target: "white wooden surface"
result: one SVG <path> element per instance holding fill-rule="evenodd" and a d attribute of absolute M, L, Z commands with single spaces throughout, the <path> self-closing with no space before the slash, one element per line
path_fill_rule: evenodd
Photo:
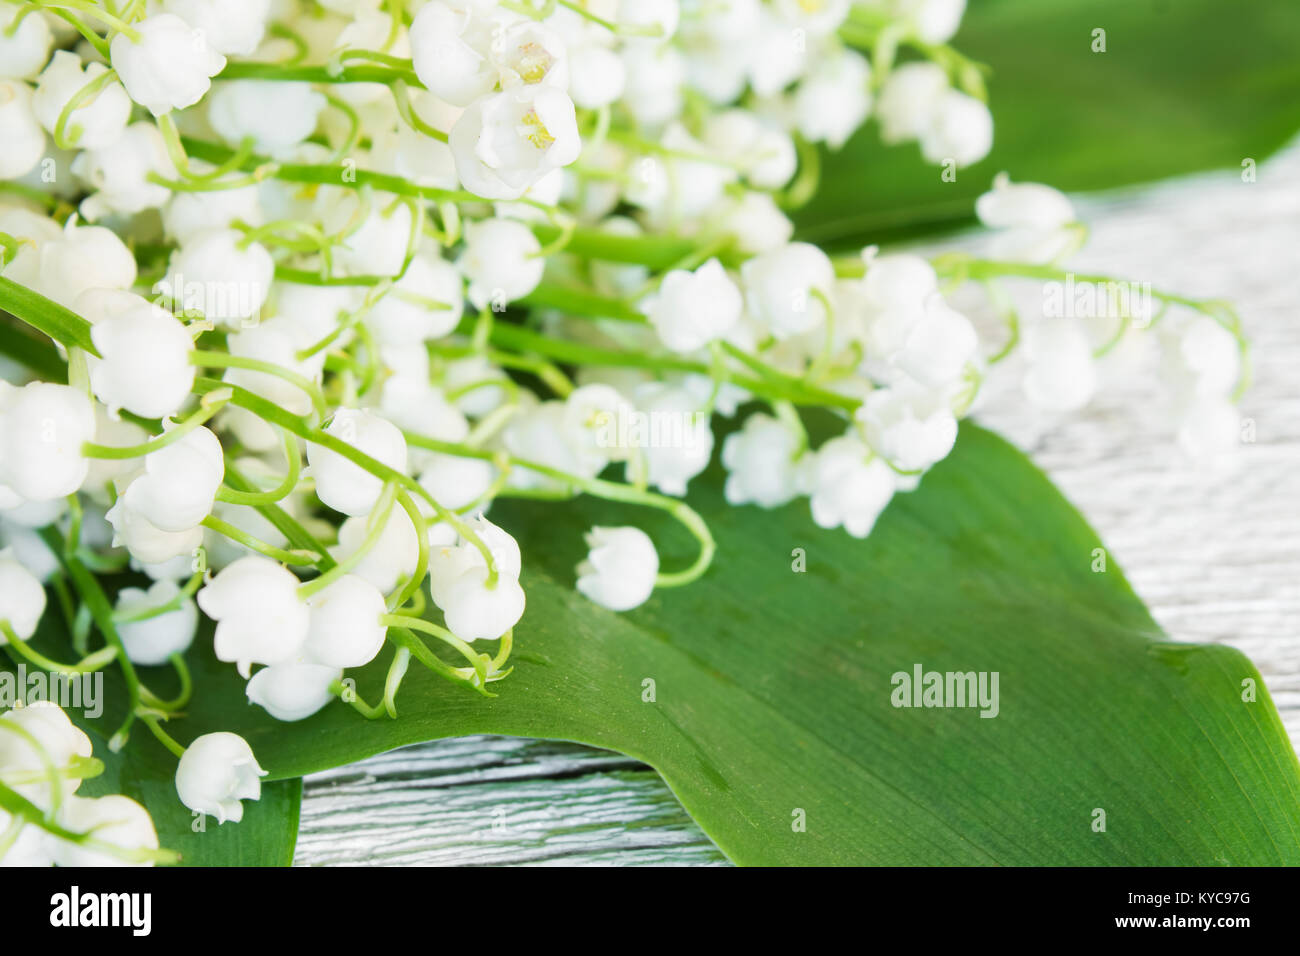
<path fill-rule="evenodd" d="M 1119 376 L 1084 413 L 1061 421 L 1045 421 L 1027 412 L 1014 387 L 997 387 L 978 418 L 1028 451 L 1091 522 L 1163 627 L 1177 639 L 1227 643 L 1247 653 L 1265 677 L 1294 745 L 1300 746 L 1300 147 L 1294 147 L 1259 168 L 1257 182 L 1247 184 L 1232 170 L 1078 202 L 1082 217 L 1093 226 L 1091 243 L 1073 264 L 1080 271 L 1105 272 L 1191 295 L 1229 298 L 1237 304 L 1254 344 L 1255 384 L 1242 403 L 1242 414 L 1256 423 L 1257 443 L 1244 447 L 1241 468 L 1230 474 L 1197 472 L 1179 455 L 1160 411 L 1160 386 L 1144 375 Z M 653 772 L 624 757 L 573 745 L 495 738 L 468 738 L 414 746 L 307 779 L 297 859 L 298 864 L 702 864 L 726 862 L 688 818 Z M 965 237 L 944 246 L 975 249 L 979 240 Z M 1028 288 L 1026 302 L 1041 301 L 1041 289 Z"/>

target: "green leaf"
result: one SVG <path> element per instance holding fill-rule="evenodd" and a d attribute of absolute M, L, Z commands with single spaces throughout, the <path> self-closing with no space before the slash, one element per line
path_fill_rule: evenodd
<path fill-rule="evenodd" d="M 660 544 L 666 568 L 688 559 L 687 536 L 652 515 L 587 500 L 561 505 L 498 501 L 492 517 L 520 538 L 529 606 L 516 635 L 515 672 L 486 700 L 413 667 L 399 697 L 399 719 L 368 721 L 339 703 L 298 724 L 280 724 L 246 703 L 233 667 L 216 663 L 204 637 L 191 653 L 198 690 L 188 718 L 169 727 L 183 741 L 217 728 L 243 733 L 273 777 L 291 778 L 418 740 L 481 733 L 567 739 L 621 751 L 654 765 L 705 831 L 738 863 L 1009 864 L 1300 864 L 1300 768 L 1257 670 L 1232 648 L 1168 643 L 1114 564 L 1095 574 L 1097 537 L 1040 472 L 1005 442 L 968 423 L 953 454 L 926 476 L 918 492 L 897 497 L 867 541 L 812 526 L 805 501 L 772 511 L 726 505 L 715 467 L 690 496 L 717 535 L 719 558 L 702 581 L 658 593 L 643 607 L 622 616 L 594 606 L 572 589 L 583 532 L 593 524 L 643 523 Z M 925 670 L 999 672 L 998 717 L 984 720 L 974 709 L 899 709 L 891 705 L 891 674 Z M 385 655 L 359 675 L 363 697 L 377 699 L 387 662 Z M 791 570 L 795 547 L 806 552 L 807 572 Z M 1095 808 L 1106 811 L 1106 832 L 1092 832 Z M 1244 681 L 1254 682 L 1258 700 L 1242 701 Z M 807 832 L 791 830 L 799 810 L 806 814 Z M 654 680 L 654 702 L 643 701 L 646 679 Z"/>
<path fill-rule="evenodd" d="M 995 146 L 988 159 L 958 172 L 956 182 L 942 182 L 939 167 L 923 164 L 916 144 L 883 147 L 874 121 L 858 132 L 840 152 L 824 155 L 823 178 L 817 196 L 795 215 L 796 228 L 806 240 L 841 246 L 886 240 L 961 223 L 973 216 L 973 202 L 1000 170 L 1017 180 L 1041 181 L 1069 191 L 1110 188 L 1208 169 L 1242 169 L 1243 159 L 1263 160 L 1300 130 L 1300 5 L 1291 0 L 1259 0 L 1238 11 L 1213 0 L 1179 0 L 1175 3 L 1125 0 L 988 0 L 971 4 L 952 46 L 993 69 L 987 86 L 995 123 Z M 1106 53 L 1093 53 L 1093 29 L 1106 30 Z"/>
<path fill-rule="evenodd" d="M 78 347 L 95 356 L 99 355 L 92 342 L 89 322 L 60 304 L 8 278 L 0 276 L 0 310 L 7 312 L 67 347 Z"/>

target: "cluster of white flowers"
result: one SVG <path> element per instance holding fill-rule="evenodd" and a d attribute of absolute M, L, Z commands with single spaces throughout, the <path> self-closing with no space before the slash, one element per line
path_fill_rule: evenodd
<path fill-rule="evenodd" d="M 498 496 L 596 495 L 668 512 L 697 537 L 700 558 L 683 570 L 662 570 L 655 542 L 635 526 L 591 528 L 574 586 L 602 607 L 625 612 L 706 572 L 714 547 L 705 524 L 680 499 L 719 451 L 728 502 L 774 508 L 806 495 L 816 524 L 865 537 L 891 500 L 947 455 L 987 373 L 1008 353 L 1023 354 L 1026 399 L 1055 412 L 1080 407 L 1095 390 L 1096 331 L 1053 317 L 983 334 L 949 297 L 966 280 L 1049 279 L 1082 236 L 1069 201 L 1050 187 L 998 180 L 977 211 L 997 236 L 997 259 L 937 261 L 870 248 L 843 259 L 796 239 L 788 213 L 815 148 L 837 149 L 874 114 L 886 141 L 917 140 L 927 161 L 968 167 L 991 150 L 992 123 L 965 64 L 946 45 L 962 15 L 962 0 L 589 0 L 585 2 L 185 0 L 48 9 L 0 2 L 0 181 L 3 287 L 37 293 L 4 306 L 54 339 L 67 378 L 43 382 L 13 362 L 0 382 L 0 538 L 17 558 L 0 561 L 0 621 L 26 642 L 44 608 L 43 584 L 83 560 L 112 579 L 114 631 L 136 666 L 181 666 L 206 616 L 216 655 L 245 677 L 247 698 L 278 720 L 303 720 L 339 698 L 371 716 L 387 712 L 411 658 L 482 693 L 501 678 L 526 603 L 519 543 L 486 515 Z M 1193 451 L 1223 448 L 1240 376 L 1238 329 L 1206 312 L 1167 320 L 1171 370 L 1189 413 L 1179 437 Z M 182 749 L 177 791 L 191 809 L 236 821 L 263 772 L 244 740 L 216 732 Z M 362 702 L 346 672 L 375 662 L 389 644 L 393 652 L 382 705 Z M 837 435 L 813 448 L 799 410 L 812 405 L 838 416 Z M 425 639 L 465 660 L 456 668 L 410 650 Z M 744 417 L 715 450 L 713 416 L 734 417 L 749 402 Z M 1114 337 L 1157 317 L 1131 313 Z M 78 539 L 56 557 L 48 535 Z"/>
<path fill-rule="evenodd" d="M 0 808 L 0 867 L 150 865 L 160 845 L 151 817 L 141 804 L 123 795 L 88 797 L 76 795 L 84 776 L 94 775 L 91 740 L 54 703 L 41 701 L 0 713 L 0 785 L 25 805 L 40 812 L 30 817 L 15 807 L 13 812 Z M 0 578 L 9 578 L 15 573 L 0 556 Z M 4 604 L 22 599 L 5 591 Z M 38 583 L 35 592 L 43 597 Z"/>

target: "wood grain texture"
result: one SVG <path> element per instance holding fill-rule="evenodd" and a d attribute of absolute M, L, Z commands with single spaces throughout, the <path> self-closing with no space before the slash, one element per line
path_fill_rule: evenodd
<path fill-rule="evenodd" d="M 1078 202 L 1081 216 L 1093 226 L 1091 243 L 1071 264 L 1081 272 L 1103 272 L 1189 295 L 1227 298 L 1236 303 L 1254 345 L 1255 383 L 1240 405 L 1243 417 L 1254 421 L 1257 441 L 1244 446 L 1236 470 L 1207 472 L 1191 467 L 1176 447 L 1153 366 L 1117 358 L 1098 397 L 1084 412 L 1057 421 L 1033 413 L 1020 398 L 1013 366 L 992 379 L 977 418 L 1027 451 L 1092 523 L 1160 624 L 1177 640 L 1224 642 L 1248 654 L 1264 676 L 1294 745 L 1300 748 L 1300 146 L 1262 165 L 1253 184 L 1232 170 Z M 651 770 L 622 756 L 564 743 L 477 737 L 414 746 L 307 778 L 297 857 L 299 865 L 520 864 L 700 865 L 726 863 Z M 970 235 L 925 248 L 979 250 L 986 240 Z M 1016 294 L 1028 310 L 1042 303 L 1042 287 L 1027 283 Z"/>

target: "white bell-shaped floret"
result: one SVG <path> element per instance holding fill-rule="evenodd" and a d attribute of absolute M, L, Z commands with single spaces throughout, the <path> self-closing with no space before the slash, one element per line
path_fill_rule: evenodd
<path fill-rule="evenodd" d="M 308 83 L 267 80 L 237 80 L 217 83 L 207 100 L 209 121 L 216 132 L 228 143 L 237 146 L 249 137 L 258 152 L 275 158 L 286 157 L 315 131 L 320 113 L 328 101 Z"/>
<path fill-rule="evenodd" d="M 740 430 L 727 436 L 723 445 L 721 457 L 728 474 L 725 486 L 725 495 L 729 503 L 738 505 L 752 502 L 766 508 L 776 507 L 791 500 L 798 490 L 797 465 L 802 438 L 790 424 L 763 413 L 756 413 L 749 416 Z"/>
<path fill-rule="evenodd" d="M 646 416 L 649 433 L 642 443 L 640 459 L 632 459 L 645 465 L 647 481 L 667 495 L 685 495 L 687 483 L 707 466 L 712 452 L 714 441 L 707 414 L 701 411 L 702 401 L 687 388 L 665 383 L 652 383 L 638 389 L 635 396 L 638 410 Z"/>
<path fill-rule="evenodd" d="M 126 495 L 121 495 L 105 517 L 114 529 L 113 545 L 126 548 L 134 559 L 146 565 L 156 565 L 179 559 L 186 563 L 202 545 L 204 539 L 203 528 L 200 524 L 178 531 L 166 531 L 158 528 L 142 514 L 127 504 Z"/>
<path fill-rule="evenodd" d="M 175 14 L 204 35 L 208 47 L 220 54 L 246 56 L 253 54 L 262 41 L 271 13 L 272 0 L 165 0 L 164 6 L 167 12 Z"/>
<path fill-rule="evenodd" d="M 550 172 L 573 163 L 581 150 L 574 105 L 565 92 L 553 86 L 533 84 L 505 90 L 474 101 L 452 127 L 448 141 L 454 157 L 458 175 L 465 189 L 486 199 L 516 199 Z"/>
<path fill-rule="evenodd" d="M 230 326 L 238 326 L 259 315 L 268 295 L 274 272 L 274 262 L 265 247 L 256 242 L 249 242 L 235 229 L 205 229 L 190 235 L 184 245 L 171 258 L 166 281 L 173 301 L 183 303 L 187 312 L 197 309 L 205 319 Z"/>
<path fill-rule="evenodd" d="M 118 592 L 114 614 L 125 619 L 118 624 L 119 633 L 128 656 L 134 664 L 149 666 L 163 665 L 173 654 L 184 653 L 191 645 L 198 626 L 198 610 L 193 599 L 182 591 L 173 580 L 160 580 L 153 583 L 147 591 L 137 588 L 125 588 Z M 174 609 L 135 620 L 128 618 L 174 603 L 178 604 Z"/>
<path fill-rule="evenodd" d="M 217 623 L 213 640 L 217 659 L 236 663 L 241 674 L 247 678 L 251 663 L 276 664 L 291 660 L 298 654 L 306 638 L 309 625 L 309 609 L 297 594 L 298 580 L 293 574 L 272 560 L 259 556 L 249 556 L 236 561 L 216 575 L 197 595 L 198 606 Z"/>
<path fill-rule="evenodd" d="M 621 527 L 595 527 L 585 536 L 590 551 L 587 557 L 577 568 L 577 589 L 595 603 L 615 611 L 627 611 L 640 605 L 648 599 L 654 588 L 659 568 L 658 554 L 651 539 L 640 528 L 625 526 Z"/>
<path fill-rule="evenodd" d="M 176 170 L 167 152 L 162 135 L 154 124 L 142 120 L 130 125 L 107 145 L 78 154 L 70 166 L 72 173 L 94 190 L 94 194 L 82 201 L 79 208 L 82 215 L 92 222 L 112 213 L 131 215 L 152 208 L 161 207 L 172 194 L 168 187 L 152 181 L 151 174 L 157 174 L 166 178 L 175 178 Z"/>
<path fill-rule="evenodd" d="M 382 491 L 384 483 L 382 479 L 336 452 L 314 443 L 307 443 L 307 457 L 316 485 L 316 494 L 326 506 L 345 514 L 355 516 L 368 514 L 374 506 Z M 375 413 L 364 410 L 340 408 L 324 429 L 326 433 L 399 472 L 405 473 L 407 469 L 407 449 L 405 439 L 398 428 Z"/>
<path fill-rule="evenodd" d="M 988 107 L 984 102 L 959 91 L 948 89 L 939 99 L 927 126 L 921 133 L 920 144 L 923 157 L 929 162 L 939 164 L 952 161 L 959 167 L 969 166 L 984 158 L 993 146 L 993 119 Z"/>
<path fill-rule="evenodd" d="M 24 641 L 31 638 L 45 610 L 46 596 L 40 580 L 26 567 L 18 562 L 11 548 L 5 548 L 0 554 L 0 621 L 6 622 L 15 634 Z M 0 631 L 0 645 L 8 643 L 7 637 Z"/>
<path fill-rule="evenodd" d="M 645 312 L 665 346 L 678 353 L 694 352 L 725 335 L 739 321 L 743 305 L 741 291 L 716 258 L 712 258 L 693 271 L 672 270 L 665 275 L 656 294 L 645 305 Z"/>
<path fill-rule="evenodd" d="M 65 137 L 77 147 L 83 149 L 98 149 L 111 145 L 125 130 L 130 116 L 131 102 L 120 82 L 110 81 L 90 98 L 81 102 L 69 115 L 64 130 Z M 98 79 L 107 71 L 103 64 L 91 62 L 82 67 L 81 59 L 75 53 L 59 50 L 40 76 L 32 103 L 35 116 L 47 132 L 54 134 L 61 114 L 73 97 L 88 84 Z"/>
<path fill-rule="evenodd" d="M 123 496 L 127 507 L 162 531 L 181 532 L 199 525 L 211 512 L 217 491 L 224 475 L 224 457 L 220 442 L 211 430 L 199 425 L 179 439 L 147 455 L 144 460 L 145 471 L 128 486 Z"/>
<path fill-rule="evenodd" d="M 801 469 L 801 485 L 809 496 L 814 521 L 822 528 L 844 527 L 849 534 L 861 538 L 868 536 L 879 516 L 892 498 L 895 488 L 895 475 L 883 459 L 876 455 L 859 439 L 851 434 L 829 440 L 813 455 L 807 456 Z"/>
<path fill-rule="evenodd" d="M 194 349 L 191 333 L 172 314 L 142 298 L 131 296 L 135 301 L 117 299 L 118 307 L 93 325 L 90 336 L 101 358 L 90 360 L 91 384 L 96 397 L 113 413 L 122 408 L 145 418 L 164 418 L 175 414 L 187 398 L 193 385 L 196 369 L 189 359 Z"/>
<path fill-rule="evenodd" d="M 871 447 L 900 471 L 917 471 L 927 469 L 948 455 L 955 443 L 959 425 L 950 407 L 941 394 L 927 390 L 901 386 L 877 389 L 868 395 L 855 415 L 863 424 L 866 438 Z"/>
<path fill-rule="evenodd" d="M 95 428 L 94 406 L 84 393 L 70 386 L 34 381 L 20 389 L 0 383 L 0 482 L 26 501 L 46 501 L 67 496 L 80 487 L 88 472 L 88 461 L 81 452 L 83 444 L 93 439 Z"/>
<path fill-rule="evenodd" d="M 30 79 L 39 73 L 48 60 L 54 38 L 48 22 L 40 13 L 16 3 L 6 2 L 0 5 L 0 78 L 13 79 Z M 17 26 L 13 22 L 21 16 Z"/>
<path fill-rule="evenodd" d="M 45 775 L 50 764 L 59 770 L 66 770 L 75 758 L 89 758 L 92 754 L 92 745 L 86 734 L 72 723 L 64 711 L 51 702 L 38 701 L 19 708 L 9 709 L 0 715 L 0 721 L 17 728 L 19 733 L 0 726 L 0 779 L 8 778 L 8 786 L 45 809 L 52 804 L 50 784 Z M 77 790 L 81 781 L 80 775 L 64 774 L 61 781 L 62 794 L 65 799 Z M 21 782 L 11 776 L 32 778 L 32 782 Z"/>
<path fill-rule="evenodd" d="M 500 219 L 492 219 L 465 225 L 465 249 L 456 264 L 468 281 L 468 298 L 475 307 L 481 309 L 490 306 L 501 311 L 509 303 L 532 292 L 541 280 L 544 269 L 540 242 L 530 229 L 522 223 Z"/>
<path fill-rule="evenodd" d="M 91 833 L 96 843 L 109 845 L 125 851 L 146 851 L 159 849 L 159 841 L 151 816 L 142 805 L 123 795 L 109 795 L 96 798 L 71 797 L 59 808 L 58 822 L 64 828 L 75 833 Z M 107 849 L 101 849 L 68 840 L 55 839 L 50 842 L 53 861 L 59 867 L 79 867 L 150 866 L 153 862 L 146 860 L 134 862 Z"/>
<path fill-rule="evenodd" d="M 196 28 L 174 14 L 160 12 L 132 25 L 139 38 L 138 43 L 119 31 L 110 44 L 111 62 L 130 97 L 148 109 L 156 116 L 195 104 L 209 91 L 210 78 L 225 68 L 226 59 L 209 44 L 206 31 Z"/>
<path fill-rule="evenodd" d="M 831 297 L 835 281 L 833 265 L 823 251 L 808 243 L 796 242 L 748 260 L 742 267 L 741 274 L 750 315 L 778 340 L 808 332 L 821 326 L 826 319 L 826 307 L 821 297 Z"/>
<path fill-rule="evenodd" d="M 307 600 L 310 611 L 310 620 L 305 652 L 312 661 L 338 669 L 363 666 L 373 660 L 383 646 L 386 629 L 379 619 L 387 612 L 384 596 L 375 585 L 356 575 L 347 573 Z"/>
<path fill-rule="evenodd" d="M 461 3 L 434 1 L 420 7 L 410 26 L 410 42 L 413 67 L 422 84 L 435 95 L 449 103 L 464 107 L 494 89 L 498 76 L 489 57 L 495 34 L 500 28 L 498 21 L 489 15 L 492 5 L 470 1 Z"/>
<path fill-rule="evenodd" d="M 105 227 L 77 225 L 72 218 L 59 237 L 42 243 L 39 249 L 37 290 L 47 297 L 76 311 L 79 298 L 90 290 L 122 291 L 130 289 L 137 279 L 137 266 L 132 252 L 113 231 Z M 95 315 L 84 315 L 88 320 L 95 321 Z"/>
<path fill-rule="evenodd" d="M 905 63 L 890 71 L 885 80 L 876 105 L 876 116 L 881 126 L 881 138 L 887 145 L 921 137 L 927 128 L 949 86 L 947 75 L 942 67 L 930 61 Z"/>
<path fill-rule="evenodd" d="M 454 266 L 432 254 L 422 252 L 412 260 L 405 273 L 372 308 L 365 321 L 375 332 L 382 345 L 399 347 L 420 345 L 424 341 L 443 337 L 455 329 L 463 314 L 464 298 L 463 280 Z"/>
<path fill-rule="evenodd" d="M 249 701 L 262 707 L 275 719 L 287 722 L 302 720 L 319 711 L 335 698 L 330 686 L 342 677 L 342 672 L 339 668 L 311 662 L 289 662 L 260 669 L 246 684 L 246 694 Z"/>
<path fill-rule="evenodd" d="M 0 153 L 0 180 L 11 180 L 24 176 L 36 167 L 45 153 L 46 138 L 34 111 L 32 89 L 24 82 L 17 80 L 0 80 L 0 140 L 5 144 Z"/>
<path fill-rule="evenodd" d="M 260 777 L 267 775 L 258 764 L 248 743 L 240 736 L 226 731 L 202 735 L 191 743 L 180 759 L 175 778 L 178 797 L 190 810 L 215 816 L 219 823 L 241 821 L 243 813 L 242 799 L 259 800 L 261 791 Z"/>
<path fill-rule="evenodd" d="M 1027 365 L 1022 384 L 1025 395 L 1034 406 L 1050 412 L 1074 411 L 1086 405 L 1096 390 L 1097 377 L 1092 345 L 1083 329 L 1075 321 L 1053 318 L 1040 321 L 1026 330 L 1024 347 Z"/>

